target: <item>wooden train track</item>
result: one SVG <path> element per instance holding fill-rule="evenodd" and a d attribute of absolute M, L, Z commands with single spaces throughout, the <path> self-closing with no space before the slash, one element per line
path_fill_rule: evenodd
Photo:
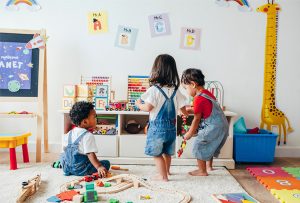
<path fill-rule="evenodd" d="M 21 203 L 25 201 L 29 196 L 31 196 L 38 190 L 41 183 L 41 176 L 39 173 L 38 175 L 31 179 L 27 181 L 27 185 L 23 186 L 22 187 L 21 193 L 19 195 L 16 201 L 17 203 Z"/>
<path fill-rule="evenodd" d="M 101 179 L 101 181 L 108 182 L 112 181 L 116 181 L 116 184 L 108 188 L 98 187 L 97 188 L 97 193 L 100 194 L 112 194 L 117 193 L 123 191 L 132 187 L 138 188 L 138 187 L 142 186 L 150 190 L 157 192 L 162 192 L 181 197 L 178 203 L 189 203 L 192 199 L 190 195 L 182 191 L 163 188 L 161 187 L 153 186 L 143 179 L 135 175 L 131 174 L 121 174 L 109 178 Z M 80 180 L 76 180 L 67 183 L 61 186 L 60 191 L 62 192 L 67 191 L 69 186 L 73 185 L 80 182 Z M 83 189 L 79 189 L 78 191 L 82 192 Z"/>

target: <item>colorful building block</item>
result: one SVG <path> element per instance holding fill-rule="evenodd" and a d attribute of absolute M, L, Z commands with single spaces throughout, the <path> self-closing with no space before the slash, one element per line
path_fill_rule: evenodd
<path fill-rule="evenodd" d="M 265 186 L 268 190 L 274 189 L 279 190 L 287 189 L 288 190 L 299 189 L 300 187 L 300 181 L 293 177 L 260 177 L 258 176 L 257 178 L 259 182 Z"/>
<path fill-rule="evenodd" d="M 77 85 L 77 93 L 78 97 L 92 97 L 93 95 L 93 91 L 91 87 L 87 85 L 79 84 L 81 85 Z"/>
<path fill-rule="evenodd" d="M 111 187 L 111 183 L 106 182 L 105 184 L 104 182 L 104 187 Z"/>
<path fill-rule="evenodd" d="M 64 85 L 63 90 L 63 97 L 69 97 L 73 98 L 77 97 L 77 89 L 76 85 Z"/>
<path fill-rule="evenodd" d="M 109 203 L 119 203 L 119 200 L 114 198 L 110 198 L 112 199 L 109 199 Z"/>
<path fill-rule="evenodd" d="M 247 167 L 249 168 L 245 168 L 249 171 L 249 173 L 255 177 L 259 177 L 257 176 L 263 177 L 267 176 L 268 177 L 291 177 L 291 175 L 289 174 L 280 167 Z"/>
<path fill-rule="evenodd" d="M 107 105 L 108 105 L 108 98 L 95 97 L 95 109 L 98 110 L 105 110 Z"/>
<path fill-rule="evenodd" d="M 74 104 L 75 104 L 76 100 L 75 98 L 64 97 L 62 100 L 62 108 L 65 110 L 70 110 Z"/>
<path fill-rule="evenodd" d="M 76 100 L 76 102 L 83 101 L 89 102 L 93 102 L 93 97 L 77 97 Z"/>
<path fill-rule="evenodd" d="M 281 203 L 299 203 L 300 201 L 300 189 L 296 190 L 278 190 L 272 189 L 271 192 Z"/>

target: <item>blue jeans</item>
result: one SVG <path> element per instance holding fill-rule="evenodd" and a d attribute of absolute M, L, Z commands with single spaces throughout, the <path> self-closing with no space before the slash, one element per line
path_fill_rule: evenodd
<path fill-rule="evenodd" d="M 176 130 L 175 125 L 169 126 L 163 125 L 163 123 L 160 123 L 160 125 L 155 125 L 154 123 L 150 122 L 149 128 L 147 133 L 147 137 L 145 150 L 145 154 L 151 156 L 161 156 L 162 154 L 166 154 L 171 156 L 175 154 L 175 150 Z"/>

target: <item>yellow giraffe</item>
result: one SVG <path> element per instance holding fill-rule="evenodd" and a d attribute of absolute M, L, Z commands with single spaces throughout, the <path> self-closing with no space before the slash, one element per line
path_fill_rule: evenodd
<path fill-rule="evenodd" d="M 260 127 L 263 128 L 266 124 L 267 130 L 271 130 L 271 126 L 278 126 L 278 145 L 280 145 L 281 137 L 281 133 L 283 130 L 284 138 L 284 144 L 286 144 L 286 122 L 287 120 L 288 127 L 287 131 L 292 133 L 293 129 L 290 126 L 289 120 L 288 119 L 283 112 L 279 110 L 276 106 L 275 101 L 275 93 L 276 71 L 277 44 L 277 36 L 278 16 L 278 12 L 280 9 L 279 5 L 274 3 L 270 4 L 268 0 L 268 4 L 263 5 L 257 8 L 257 12 L 262 12 L 267 14 L 266 45 L 265 43 L 265 55 L 264 78 L 264 89 L 263 102 L 261 116 L 261 122 Z"/>

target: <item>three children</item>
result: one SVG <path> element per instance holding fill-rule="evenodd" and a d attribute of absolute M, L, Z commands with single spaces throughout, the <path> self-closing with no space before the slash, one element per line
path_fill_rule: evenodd
<path fill-rule="evenodd" d="M 213 157 L 218 155 L 228 136 L 228 123 L 226 118 L 215 98 L 209 91 L 204 88 L 204 76 L 200 69 L 188 69 L 184 71 L 181 80 L 182 85 L 190 96 L 194 97 L 194 108 L 187 111 L 186 107 L 187 105 L 185 96 L 179 90 L 180 80 L 178 74 L 175 60 L 172 56 L 165 54 L 157 56 L 155 60 L 152 69 L 150 79 L 150 87 L 141 97 L 141 99 L 136 101 L 136 105 L 140 110 L 150 112 L 145 150 L 145 154 L 153 157 L 158 173 L 153 179 L 163 181 L 167 181 L 170 174 L 171 157 L 175 152 L 176 128 L 176 118 L 179 111 L 186 116 L 190 113 L 194 114 L 194 118 L 191 126 L 189 130 L 183 137 L 188 140 L 193 136 L 197 135 L 193 148 L 193 153 L 197 160 L 198 166 L 197 170 L 188 173 L 193 176 L 208 176 L 207 171 L 212 170 Z M 61 164 L 66 175 L 86 175 L 98 172 L 100 176 L 105 177 L 110 167 L 109 161 L 99 161 L 96 156 L 97 148 L 93 134 L 88 132 L 88 128 L 94 128 L 96 124 L 96 113 L 92 104 L 87 102 L 78 102 L 71 108 L 70 115 L 72 122 L 77 126 L 67 134 L 64 140 L 64 152 L 61 158 Z"/>

